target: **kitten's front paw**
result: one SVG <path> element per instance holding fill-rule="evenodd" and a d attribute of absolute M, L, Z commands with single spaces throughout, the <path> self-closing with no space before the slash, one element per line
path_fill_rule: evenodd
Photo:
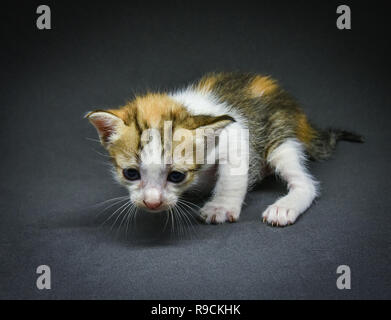
<path fill-rule="evenodd" d="M 205 223 L 210 224 L 210 223 L 215 224 L 219 224 L 223 223 L 227 221 L 231 222 L 235 222 L 238 220 L 240 213 L 240 208 L 236 208 L 225 206 L 221 204 L 208 203 L 200 210 L 200 214 L 203 219 Z"/>
<path fill-rule="evenodd" d="M 262 215 L 263 219 L 263 222 L 270 224 L 273 226 L 280 226 L 280 227 L 293 224 L 296 220 L 299 215 L 299 214 L 295 209 L 283 207 L 282 207 L 278 205 L 275 204 L 271 205 L 264 211 Z"/>

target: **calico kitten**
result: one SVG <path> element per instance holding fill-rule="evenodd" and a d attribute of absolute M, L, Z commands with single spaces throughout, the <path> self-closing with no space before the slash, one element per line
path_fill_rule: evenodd
<path fill-rule="evenodd" d="M 167 210 L 175 206 L 183 193 L 210 178 L 209 169 L 216 166 L 217 178 L 211 198 L 199 211 L 206 223 L 235 222 L 239 217 L 243 201 L 248 190 L 268 174 L 275 173 L 287 183 L 288 193 L 267 208 L 262 215 L 263 221 L 276 226 L 284 226 L 294 223 L 300 214 L 306 210 L 318 194 L 317 183 L 305 167 L 306 158 L 322 160 L 330 157 L 339 140 L 362 142 L 362 137 L 342 130 L 320 130 L 311 125 L 295 100 L 272 79 L 262 75 L 231 73 L 211 73 L 184 89 L 168 93 L 151 93 L 138 97 L 118 109 L 99 110 L 88 113 L 87 117 L 97 130 L 102 144 L 107 150 L 112 160 L 117 180 L 128 189 L 132 203 L 148 211 L 158 211 Z M 233 163 L 230 157 L 233 148 L 240 163 Z M 209 150 L 205 141 L 215 142 Z M 211 155 L 216 162 L 204 160 Z M 190 149 L 195 152 L 186 153 Z"/>

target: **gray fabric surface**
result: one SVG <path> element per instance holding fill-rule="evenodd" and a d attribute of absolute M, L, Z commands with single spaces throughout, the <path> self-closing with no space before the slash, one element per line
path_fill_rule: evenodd
<path fill-rule="evenodd" d="M 352 31 L 338 31 L 335 26 L 337 2 L 268 3 L 242 2 L 238 3 L 216 2 L 208 7 L 207 3 L 82 2 L 51 2 L 53 30 L 39 31 L 35 29 L 36 3 L 15 3 L 1 10 L 2 32 L 0 106 L 0 133 L 1 154 L 0 179 L 0 298 L 35 299 L 80 299 L 288 299 L 319 298 L 346 299 L 391 297 L 390 264 L 390 119 L 389 34 L 386 14 L 380 3 L 368 6 L 352 4 Z M 165 215 L 140 214 L 128 237 L 99 227 L 98 209 L 94 204 L 126 193 L 111 180 L 100 145 L 86 138 L 96 139 L 96 132 L 82 117 L 85 112 L 94 108 L 120 105 L 136 91 L 179 87 L 213 70 L 220 71 L 247 71 L 271 74 L 300 101 L 312 121 L 322 127 L 332 126 L 355 131 L 367 137 L 364 145 L 341 142 L 333 159 L 323 163 L 310 163 L 311 172 L 321 181 L 322 195 L 294 226 L 281 229 L 261 224 L 261 212 L 286 190 L 279 181 L 269 178 L 249 194 L 239 222 L 217 226 L 197 225 L 192 239 L 171 239 L 162 231 Z M 40 291 L 35 287 L 37 265 L 48 264 L 52 271 L 52 290 Z M 336 288 L 337 266 L 350 265 L 352 273 L 352 289 L 341 291 Z"/>

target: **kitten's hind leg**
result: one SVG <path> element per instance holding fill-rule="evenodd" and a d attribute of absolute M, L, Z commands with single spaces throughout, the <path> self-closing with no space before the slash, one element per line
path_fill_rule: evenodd
<path fill-rule="evenodd" d="M 287 186 L 289 191 L 287 195 L 281 198 L 267 208 L 262 215 L 263 221 L 276 226 L 283 226 L 294 223 L 298 216 L 306 210 L 310 206 L 317 194 L 317 183 L 309 173 L 305 166 L 305 154 L 301 143 L 294 139 L 289 139 L 272 151 L 267 160 L 269 164 L 282 179 L 287 182 Z"/>

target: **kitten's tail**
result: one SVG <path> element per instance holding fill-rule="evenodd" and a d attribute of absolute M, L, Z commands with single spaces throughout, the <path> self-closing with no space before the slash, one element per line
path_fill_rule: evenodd
<path fill-rule="evenodd" d="M 352 142 L 363 143 L 364 139 L 362 136 L 348 131 L 336 129 L 330 129 L 326 130 L 316 130 L 316 134 L 307 146 L 307 151 L 311 158 L 315 160 L 324 160 L 330 158 L 337 145 L 337 142 L 342 140 Z"/>

